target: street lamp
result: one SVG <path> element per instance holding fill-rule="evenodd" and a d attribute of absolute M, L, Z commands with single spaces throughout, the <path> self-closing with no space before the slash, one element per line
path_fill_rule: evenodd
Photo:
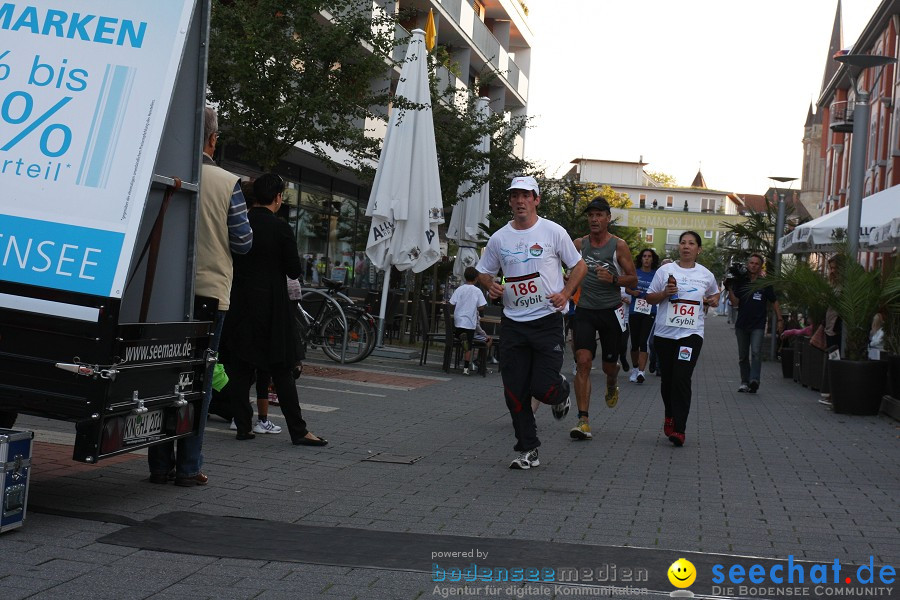
<path fill-rule="evenodd" d="M 774 238 L 775 246 L 775 250 L 773 261 L 774 273 L 779 275 L 781 264 L 781 255 L 777 249 L 778 242 L 784 234 L 785 221 L 786 217 L 785 196 L 784 192 L 779 190 L 776 184 L 774 190 L 777 197 L 777 208 L 776 225 Z M 770 331 L 772 332 L 770 348 L 770 355 L 774 361 L 777 350 L 777 345 L 776 324 L 774 310 L 770 311 Z M 789 191 L 797 177 L 792 177 L 770 176 L 769 179 L 781 184 L 789 183 L 788 191 Z"/>
<path fill-rule="evenodd" d="M 865 54 L 852 54 L 840 51 L 833 58 L 848 67 L 851 85 L 855 92 L 849 184 L 848 223 L 848 253 L 855 261 L 858 254 L 862 196 L 867 156 L 868 129 L 870 116 L 870 91 L 860 87 L 859 77 L 864 70 L 873 67 L 880 67 L 896 62 L 895 58 L 886 56 Z M 873 90 L 881 75 L 882 69 L 873 85 Z"/>
<path fill-rule="evenodd" d="M 781 256 L 777 251 L 778 240 L 784 235 L 785 220 L 786 218 L 785 195 L 783 191 L 779 191 L 776 184 L 775 191 L 777 202 L 777 207 L 776 226 L 774 238 L 776 251 L 774 255 L 773 262 L 774 270 L 777 275 L 780 272 Z M 789 192 L 795 180 L 796 182 L 797 177 L 790 177 L 770 176 L 769 179 L 779 183 L 790 183 L 788 190 Z"/>

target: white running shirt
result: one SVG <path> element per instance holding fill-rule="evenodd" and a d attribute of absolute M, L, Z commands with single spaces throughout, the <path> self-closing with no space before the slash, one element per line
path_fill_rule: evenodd
<path fill-rule="evenodd" d="M 564 284 L 561 265 L 571 268 L 583 259 L 565 229 L 551 221 L 538 217 L 538 221 L 528 230 L 516 230 L 509 223 L 493 234 L 487 244 L 484 252 L 476 267 L 480 272 L 495 275 L 502 269 L 506 282 L 504 296 L 504 315 L 512 320 L 522 322 L 535 320 L 559 311 L 552 304 L 547 297 L 562 291 Z"/>
<path fill-rule="evenodd" d="M 707 268 L 699 264 L 690 269 L 684 269 L 675 262 L 662 266 L 658 269 L 649 287 L 648 292 L 659 292 L 665 288 L 670 273 L 674 275 L 678 286 L 677 301 L 673 302 L 667 297 L 659 304 L 654 326 L 653 335 L 671 339 L 680 339 L 696 334 L 702 338 L 704 334 L 705 313 L 703 303 L 704 297 L 719 293 L 718 285 L 714 276 Z M 671 326 L 673 320 L 681 324 L 690 323 L 690 326 Z"/>

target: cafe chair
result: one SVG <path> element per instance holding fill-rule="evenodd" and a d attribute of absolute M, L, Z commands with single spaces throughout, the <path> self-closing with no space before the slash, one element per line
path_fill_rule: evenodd
<path fill-rule="evenodd" d="M 425 300 L 420 300 L 417 314 L 418 322 L 418 328 L 419 332 L 422 337 L 422 346 L 419 365 L 421 366 L 426 364 L 430 345 L 432 340 L 437 340 L 442 338 L 444 334 L 429 331 L 429 321 L 426 304 Z"/>

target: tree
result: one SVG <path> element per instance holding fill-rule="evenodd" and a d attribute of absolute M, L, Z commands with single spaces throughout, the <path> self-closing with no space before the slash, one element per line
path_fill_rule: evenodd
<path fill-rule="evenodd" d="M 751 211 L 747 214 L 744 221 L 736 223 L 722 223 L 727 232 L 723 246 L 730 261 L 745 262 L 752 253 L 759 253 L 764 257 L 767 272 L 772 272 L 773 262 L 777 248 L 777 241 L 771 233 L 775 231 L 777 216 L 777 204 L 766 195 L 765 199 L 766 207 L 763 212 Z M 786 204 L 785 209 L 786 221 L 793 212 L 793 206 Z"/>
<path fill-rule="evenodd" d="M 389 73 L 394 64 L 391 57 L 393 46 L 405 40 L 394 40 L 395 16 L 375 9 L 369 0 L 213 0 L 208 67 L 208 101 L 216 106 L 225 129 L 223 135 L 244 149 L 245 159 L 269 170 L 297 144 L 303 142 L 311 146 L 316 155 L 332 165 L 329 149 L 346 152 L 359 169 L 366 160 L 377 159 L 381 140 L 366 136 L 360 122 L 377 117 L 376 108 L 387 106 L 389 98 Z"/>
<path fill-rule="evenodd" d="M 530 162 L 514 155 L 516 139 L 527 127 L 530 119 L 526 117 L 507 117 L 501 112 L 492 112 L 485 118 L 480 117 L 476 110 L 477 95 L 468 90 L 461 91 L 451 86 L 439 90 L 437 68 L 442 67 L 454 72 L 456 68 L 443 48 L 438 46 L 431 56 L 430 65 L 430 83 L 432 91 L 435 136 L 441 179 L 441 187 L 446 208 L 477 192 L 485 182 L 491 187 L 491 199 L 496 198 L 493 187 L 502 185 L 504 191 L 512 177 L 533 170 Z M 477 90 L 491 81 L 497 74 L 485 73 L 477 79 L 470 89 Z M 485 136 L 490 137 L 490 147 L 487 153 L 477 151 L 476 147 Z M 460 186 L 465 183 L 471 183 L 467 193 L 460 194 Z M 483 175 L 482 166 L 486 160 L 489 165 L 487 176 Z"/>
<path fill-rule="evenodd" d="M 647 175 L 658 183 L 661 187 L 678 187 L 677 182 L 675 177 L 666 173 L 662 172 L 650 171 L 646 171 Z"/>

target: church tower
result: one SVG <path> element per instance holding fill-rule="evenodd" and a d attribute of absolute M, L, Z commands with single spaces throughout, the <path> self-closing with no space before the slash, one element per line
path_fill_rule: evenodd
<path fill-rule="evenodd" d="M 800 196 L 800 201 L 811 215 L 818 216 L 823 213 L 825 181 L 825 148 L 823 144 L 823 122 L 821 108 L 814 113 L 814 107 L 811 102 L 804 127 L 803 144 L 803 157 Z M 828 84 L 838 71 L 839 65 L 833 58 L 834 54 L 843 48 L 841 0 L 838 0 L 820 93 Z"/>

